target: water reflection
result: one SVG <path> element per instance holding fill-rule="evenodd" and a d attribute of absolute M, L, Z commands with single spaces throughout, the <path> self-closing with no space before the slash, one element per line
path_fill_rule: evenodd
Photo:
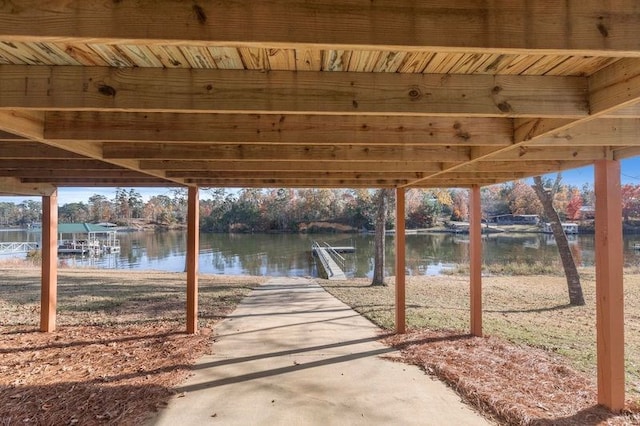
<path fill-rule="evenodd" d="M 354 246 L 356 250 L 354 254 L 345 255 L 345 272 L 352 277 L 371 277 L 373 268 L 374 240 L 372 235 L 349 235 L 337 234 L 323 235 L 257 234 L 202 234 L 200 238 L 200 272 L 211 274 L 241 274 L 279 276 L 317 276 L 317 271 L 310 253 L 312 241 L 316 240 L 336 246 Z M 120 253 L 93 258 L 66 258 L 61 261 L 72 266 L 124 269 L 148 269 L 180 272 L 185 270 L 186 232 L 180 231 L 164 232 L 139 232 L 118 234 L 122 249 Z M 468 263 L 469 241 L 466 235 L 442 234 L 406 235 L 406 270 L 408 275 L 436 275 L 455 265 Z M 559 258 L 553 237 L 545 234 L 493 234 L 483 236 L 483 260 L 485 264 L 503 264 L 509 262 L 558 264 Z M 570 246 L 577 263 L 582 266 L 592 266 L 595 262 L 593 235 L 572 235 L 570 239 Z M 625 265 L 640 265 L 640 251 L 633 249 L 633 244 L 640 243 L 640 235 L 625 237 Z M 0 232 L 0 241 L 39 241 L 39 234 L 23 231 Z M 387 236 L 386 260 L 386 274 L 394 275 L 394 253 L 393 236 Z"/>

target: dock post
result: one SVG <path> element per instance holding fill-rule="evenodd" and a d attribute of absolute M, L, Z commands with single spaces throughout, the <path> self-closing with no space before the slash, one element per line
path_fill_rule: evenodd
<path fill-rule="evenodd" d="M 624 327 L 623 258 L 621 186 L 620 177 L 620 162 L 613 160 L 596 160 L 595 165 L 595 187 L 596 203 L 595 226 L 596 282 L 596 311 L 598 402 L 616 413 L 624 409 L 625 399 Z"/>
<path fill-rule="evenodd" d="M 58 212 L 57 191 L 51 195 L 42 197 L 43 212 L 42 225 L 42 246 L 41 277 L 41 295 L 40 330 L 43 332 L 54 332 L 56 328 L 57 292 L 57 245 Z"/>
<path fill-rule="evenodd" d="M 406 253 L 405 246 L 405 188 L 396 188 L 396 209 L 395 244 L 395 291 L 396 313 L 395 317 L 396 323 L 396 333 L 401 334 L 406 333 L 406 280 L 405 273 L 406 261 L 405 257 Z"/>
<path fill-rule="evenodd" d="M 469 214 L 470 218 L 469 228 L 470 240 L 470 304 L 471 308 L 470 317 L 470 331 L 473 336 L 483 336 L 482 325 L 482 262 L 481 211 L 481 197 L 480 186 L 474 184 L 470 191 L 470 210 Z"/>
<path fill-rule="evenodd" d="M 198 310 L 198 267 L 199 245 L 199 196 L 197 187 L 188 187 L 187 247 L 187 334 L 194 334 L 197 332 Z"/>

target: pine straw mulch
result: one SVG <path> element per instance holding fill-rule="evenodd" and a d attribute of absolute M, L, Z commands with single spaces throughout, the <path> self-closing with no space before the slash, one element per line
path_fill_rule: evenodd
<path fill-rule="evenodd" d="M 566 363 L 543 350 L 525 346 L 519 346 L 502 339 L 491 337 L 482 338 L 450 332 L 420 330 L 403 335 L 394 335 L 384 338 L 385 343 L 400 349 L 403 361 L 420 366 L 429 374 L 436 376 L 450 385 L 466 400 L 482 412 L 501 423 L 512 425 L 640 425 L 640 405 L 629 401 L 623 414 L 615 415 L 597 404 L 596 386 L 589 377 L 568 367 Z"/>
<path fill-rule="evenodd" d="M 250 290 L 264 280 L 257 277 L 200 276 L 199 335 L 185 334 L 185 274 L 121 271 L 60 270 L 58 287 L 59 328 L 53 333 L 38 332 L 40 276 L 38 270 L 20 269 L 0 269 L 0 413 L 0 425 L 28 424 L 49 425 L 137 425 L 145 422 L 160 408 L 166 405 L 175 392 L 173 388 L 188 377 L 192 364 L 211 349 L 213 326 L 237 305 Z"/>
<path fill-rule="evenodd" d="M 40 333 L 36 330 L 10 330 L 2 333 L 0 347 L 0 425 L 23 424 L 54 425 L 82 424 L 108 424 L 127 425 L 140 424 L 154 411 L 166 404 L 172 393 L 171 388 L 186 378 L 191 365 L 210 348 L 210 333 L 206 330 L 197 335 L 187 335 L 175 325 L 152 325 L 120 328 L 92 326 L 68 326 L 50 334 Z"/>

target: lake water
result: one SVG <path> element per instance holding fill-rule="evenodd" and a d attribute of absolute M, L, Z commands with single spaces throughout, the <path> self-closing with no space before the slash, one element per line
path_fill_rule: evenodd
<path fill-rule="evenodd" d="M 373 235 L 331 234 L 327 235 L 283 234 L 201 234 L 199 264 L 200 272 L 208 274 L 241 274 L 275 276 L 317 276 L 315 264 L 310 254 L 312 241 L 326 242 L 334 246 L 353 246 L 356 250 L 354 254 L 345 254 L 345 271 L 349 277 L 371 277 L 373 266 Z M 121 253 L 104 255 L 99 257 L 69 257 L 60 260 L 69 266 L 172 271 L 184 271 L 185 261 L 186 231 L 169 231 L 165 232 L 138 232 L 117 234 L 122 246 Z M 406 253 L 407 275 L 437 275 L 444 269 L 468 262 L 468 235 L 440 234 L 406 235 Z M 483 238 L 483 261 L 487 264 L 511 262 L 558 262 L 559 258 L 554 240 L 550 235 L 538 234 L 494 234 Z M 594 237 L 590 235 L 570 236 L 571 247 L 577 263 L 582 266 L 592 266 L 594 262 Z M 625 265 L 640 265 L 640 251 L 632 249 L 634 243 L 640 243 L 640 235 L 625 236 Z M 19 241 L 39 241 L 40 233 L 22 231 L 2 231 L 0 235 L 0 242 Z M 387 275 L 394 275 L 393 236 L 387 236 Z"/>

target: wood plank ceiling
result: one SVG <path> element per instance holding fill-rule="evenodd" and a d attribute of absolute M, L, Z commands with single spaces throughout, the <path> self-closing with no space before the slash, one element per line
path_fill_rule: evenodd
<path fill-rule="evenodd" d="M 56 186 L 160 186 L 183 185 L 215 187 L 462 187 L 491 184 L 590 164 L 599 158 L 620 159 L 640 154 L 640 5 L 636 0 L 599 1 L 511 0 L 476 1 L 350 0 L 181 1 L 177 0 L 20 0 L 0 3 L 0 193 L 48 194 Z"/>

